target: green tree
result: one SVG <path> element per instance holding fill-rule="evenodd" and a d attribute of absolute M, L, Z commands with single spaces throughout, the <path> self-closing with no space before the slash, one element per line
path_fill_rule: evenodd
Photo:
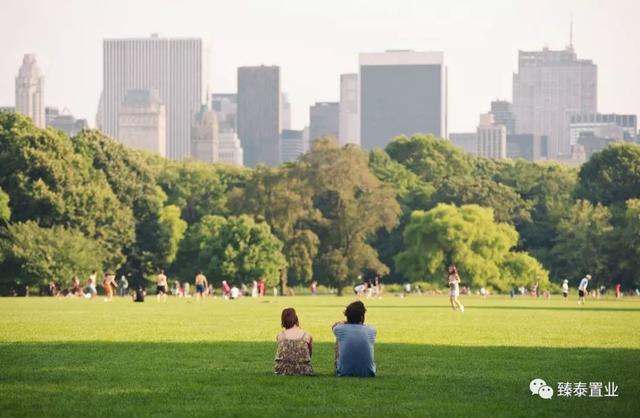
<path fill-rule="evenodd" d="M 86 160 L 76 153 L 69 138 L 59 131 L 39 129 L 33 126 L 30 119 L 22 115 L 2 113 L 0 117 L 0 186 L 9 194 L 12 220 L 18 222 L 33 220 L 44 228 L 60 225 L 78 230 L 88 238 L 95 240 L 106 250 L 108 264 L 116 268 L 124 261 L 123 248 L 131 244 L 134 238 L 132 231 L 133 221 L 131 210 L 119 201 L 101 171 L 93 168 Z"/>
<path fill-rule="evenodd" d="M 438 185 L 443 179 L 469 174 L 471 170 L 471 165 L 468 157 L 458 148 L 452 145 L 449 140 L 438 139 L 430 135 L 417 134 L 410 137 L 401 136 L 394 139 L 386 146 L 386 151 L 392 159 L 400 163 L 423 180 Z"/>
<path fill-rule="evenodd" d="M 320 239 L 320 245 L 315 272 L 316 277 L 326 283 L 335 286 L 340 294 L 345 287 L 352 283 L 367 269 L 381 275 L 387 273 L 389 269 L 378 258 L 378 254 L 369 242 L 380 228 L 392 229 L 397 223 L 400 212 L 400 207 L 395 198 L 395 192 L 390 186 L 379 181 L 369 168 L 367 156 L 360 148 L 353 146 L 338 148 L 332 140 L 320 139 L 313 142 L 312 150 L 301 158 L 301 163 L 305 170 L 307 178 L 314 191 L 314 205 L 321 213 L 322 218 L 314 223 L 313 229 Z"/>
<path fill-rule="evenodd" d="M 313 206 L 313 193 L 305 176 L 304 170 L 298 164 L 290 164 L 285 166 L 274 168 L 259 166 L 255 169 L 243 188 L 232 190 L 229 204 L 234 214 L 249 214 L 268 223 L 274 233 L 284 244 L 283 252 L 289 263 L 288 274 L 281 274 L 281 294 L 286 295 L 287 277 L 291 276 L 298 282 L 306 282 L 311 279 L 313 271 L 313 260 L 318 251 L 319 240 L 315 233 L 308 228 L 309 221 L 318 217 L 318 213 Z"/>
<path fill-rule="evenodd" d="M 574 279 L 590 273 L 594 278 L 594 282 L 599 285 L 605 283 L 610 273 L 610 253 L 612 234 L 611 213 L 608 208 L 599 204 L 594 205 L 585 200 L 578 200 L 569 210 L 563 219 L 559 222 L 557 235 L 550 256 L 554 259 L 552 274 L 559 281 L 563 279 Z"/>
<path fill-rule="evenodd" d="M 600 203 L 604 205 L 617 204 L 622 206 L 627 199 L 640 198 L 640 145 L 629 143 L 614 143 L 599 152 L 593 154 L 589 161 L 582 165 L 579 173 L 576 194 L 578 198 L 587 199 L 593 203 Z"/>
<path fill-rule="evenodd" d="M 110 268 L 105 262 L 107 255 L 105 249 L 79 231 L 72 229 L 67 229 L 58 225 L 48 228 L 39 227 L 35 221 L 28 221 L 10 224 L 4 232 L 0 247 L 6 258 L 0 267 L 4 273 L 0 278 L 0 282 L 5 289 L 12 286 L 36 286 L 43 288 L 51 281 L 57 282 L 63 287 L 68 287 L 74 275 L 83 275 L 95 269 Z"/>
<path fill-rule="evenodd" d="M 249 216 L 230 217 L 226 219 L 215 215 L 205 215 L 200 222 L 190 227 L 184 241 L 185 247 L 180 249 L 178 257 L 178 264 L 185 266 L 188 262 L 196 269 L 200 269 L 207 272 L 213 281 L 227 280 L 232 283 L 247 283 L 253 280 L 264 278 L 270 286 L 279 283 L 281 271 L 287 267 L 286 261 L 282 253 L 282 244 L 271 232 L 268 224 L 263 222 L 257 223 Z"/>
<path fill-rule="evenodd" d="M 447 265 L 452 262 L 458 267 L 464 281 L 473 286 L 509 290 L 512 284 L 512 277 L 502 270 L 502 266 L 511 248 L 517 243 L 518 235 L 514 227 L 504 223 L 494 223 L 493 210 L 475 205 L 465 205 L 458 207 L 452 205 L 440 204 L 428 211 L 416 211 L 412 213 L 411 219 L 404 232 L 405 250 L 396 256 L 396 268 L 411 280 L 426 280 L 438 283 L 444 283 Z"/>
<path fill-rule="evenodd" d="M 0 187 L 0 225 L 9 221 L 11 215 L 11 211 L 9 205 L 9 197 Z"/>
<path fill-rule="evenodd" d="M 136 228 L 129 228 L 128 233 L 134 235 L 135 239 L 123 240 L 124 251 L 127 258 L 123 270 L 133 275 L 136 281 L 155 273 L 157 269 L 171 259 L 171 250 L 172 231 L 162 225 L 161 214 L 167 197 L 157 183 L 157 171 L 147 161 L 156 161 L 144 153 L 129 149 L 98 131 L 92 130 L 85 130 L 72 139 L 77 153 L 83 155 L 95 169 L 103 173 L 120 202 L 128 207 L 133 214 Z"/>
<path fill-rule="evenodd" d="M 226 190 L 214 165 L 191 161 L 179 162 L 166 162 L 158 177 L 158 182 L 168 197 L 167 204 L 174 205 L 181 209 L 182 217 L 189 225 L 197 222 L 205 215 L 223 215 L 227 214 L 226 205 Z"/>

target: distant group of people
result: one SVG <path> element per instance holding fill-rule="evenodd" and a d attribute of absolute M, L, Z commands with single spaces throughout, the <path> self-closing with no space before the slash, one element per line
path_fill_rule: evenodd
<path fill-rule="evenodd" d="M 355 294 L 360 297 L 365 296 L 369 298 L 376 296 L 381 300 L 384 290 L 384 286 L 377 275 L 373 280 L 363 280 L 353 288 Z M 312 289 L 312 294 L 315 294 L 314 289 Z M 315 282 L 317 286 L 317 282 Z"/>
<path fill-rule="evenodd" d="M 376 376 L 376 367 L 374 359 L 374 345 L 376 337 L 376 329 L 365 324 L 365 318 L 366 308 L 360 300 L 348 305 L 344 312 L 346 320 L 334 323 L 331 329 L 336 338 L 334 367 L 337 376 L 371 377 Z M 281 325 L 283 329 L 276 337 L 277 345 L 274 373 L 280 375 L 314 375 L 311 359 L 313 352 L 313 339 L 311 334 L 300 328 L 299 319 L 294 308 L 287 308 L 282 311 L 281 318 Z"/>

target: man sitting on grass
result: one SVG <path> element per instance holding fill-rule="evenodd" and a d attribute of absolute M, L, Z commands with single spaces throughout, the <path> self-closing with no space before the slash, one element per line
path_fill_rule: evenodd
<path fill-rule="evenodd" d="M 358 301 L 350 304 L 346 309 L 344 313 L 347 319 L 346 322 L 339 322 L 333 325 L 332 330 L 336 338 L 336 376 L 374 377 L 376 373 L 376 366 L 374 362 L 374 347 L 376 332 L 374 328 L 364 324 L 366 308 L 362 302 Z"/>

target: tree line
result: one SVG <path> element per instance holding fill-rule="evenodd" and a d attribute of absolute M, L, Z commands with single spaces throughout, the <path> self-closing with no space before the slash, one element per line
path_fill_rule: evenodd
<path fill-rule="evenodd" d="M 504 291 L 537 283 L 543 288 L 590 273 L 599 286 L 620 282 L 625 287 L 640 286 L 640 145 L 612 144 L 577 169 L 555 163 L 484 159 L 467 155 L 445 140 L 419 134 L 394 138 L 386 148 L 367 152 L 354 145 L 338 148 L 330 138 L 319 138 L 299 160 L 274 167 L 244 168 L 190 161 L 177 162 L 127 148 L 96 130 L 86 130 L 71 139 L 59 130 L 35 128 L 28 117 L 0 113 L 0 292 L 23 286 L 45 287 L 52 279 L 64 286 L 76 275 L 83 277 L 92 269 L 128 275 L 134 284 L 145 283 L 161 268 L 173 276 L 187 281 L 200 269 L 215 282 L 247 283 L 264 277 L 269 285 L 305 285 L 313 280 L 341 291 L 362 278 L 382 277 L 385 282 L 421 281 L 443 286 L 446 264 L 456 263 L 466 285 Z"/>

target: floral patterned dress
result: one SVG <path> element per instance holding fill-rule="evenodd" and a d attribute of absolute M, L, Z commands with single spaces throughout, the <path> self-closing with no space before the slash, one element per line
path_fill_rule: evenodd
<path fill-rule="evenodd" d="M 309 346 L 305 338 L 308 334 L 304 333 L 302 337 L 298 339 L 293 339 L 283 338 L 278 340 L 277 350 L 275 360 L 276 364 L 274 368 L 274 373 L 280 375 L 313 375 L 313 369 L 311 365 L 311 357 L 309 351 Z"/>

